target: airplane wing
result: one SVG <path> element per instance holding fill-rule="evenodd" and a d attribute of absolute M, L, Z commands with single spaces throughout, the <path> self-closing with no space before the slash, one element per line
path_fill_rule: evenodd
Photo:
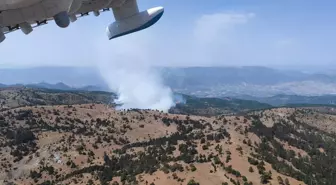
<path fill-rule="evenodd" d="M 41 26 L 48 24 L 49 22 L 54 20 L 53 18 L 49 18 L 42 21 L 31 22 L 29 23 L 32 27 L 34 29 Z M 14 26 L 10 26 L 1 28 L 3 29 L 3 33 L 6 34 L 20 30 L 20 26 L 18 25 Z M 73 22 L 77 21 L 77 19 L 79 19 L 83 17 L 89 16 L 91 14 L 88 12 L 80 14 L 77 15 L 73 15 L 75 16 L 75 18 Z M 97 12 L 102 13 L 109 11 L 111 11 L 110 8 L 105 8 Z"/>
<path fill-rule="evenodd" d="M 137 0 L 56 0 L 6 0 L 0 0 L 0 43 L 6 39 L 5 35 L 15 31 L 20 30 L 27 35 L 31 33 L 36 28 L 44 25 L 53 20 L 59 27 L 64 28 L 68 27 L 72 21 L 73 23 L 78 19 L 87 16 L 92 12 L 94 16 L 99 16 L 102 12 L 107 12 L 112 9 L 115 21 L 109 25 L 106 30 L 108 38 L 112 39 L 132 33 L 148 28 L 157 22 L 162 16 L 164 11 L 162 7 L 151 8 L 145 11 L 139 12 Z"/>

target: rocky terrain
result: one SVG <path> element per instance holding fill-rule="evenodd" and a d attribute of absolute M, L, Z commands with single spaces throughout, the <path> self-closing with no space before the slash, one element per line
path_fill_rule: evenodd
<path fill-rule="evenodd" d="M 129 110 L 117 111 L 110 105 L 99 103 L 84 103 L 69 105 L 38 105 L 18 107 L 5 109 L 0 112 L 0 184 L 152 184 L 192 185 L 203 184 L 210 185 L 215 184 L 229 185 L 271 184 L 290 185 L 309 184 L 333 184 L 336 180 L 336 163 L 335 154 L 336 148 L 335 131 L 336 117 L 331 109 L 325 111 L 315 108 L 277 108 L 254 111 L 238 115 L 220 115 L 207 117 L 192 115 L 170 114 L 153 110 Z"/>

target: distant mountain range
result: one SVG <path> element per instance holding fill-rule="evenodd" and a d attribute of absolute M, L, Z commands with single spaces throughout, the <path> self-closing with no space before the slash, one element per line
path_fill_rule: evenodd
<path fill-rule="evenodd" d="M 320 81 L 334 83 L 336 82 L 336 76 L 332 76 L 325 74 L 311 74 L 298 71 L 282 70 L 278 70 L 270 68 L 262 67 L 256 67 L 252 66 L 250 67 L 200 67 L 178 68 L 167 68 L 163 69 L 165 77 L 165 79 L 169 82 L 171 86 L 178 87 L 186 87 L 190 86 L 194 87 L 201 86 L 215 86 L 220 84 L 233 85 L 245 83 L 247 84 L 262 85 L 271 85 L 283 83 L 287 83 L 295 81 Z M 174 83 L 175 79 L 183 83 L 177 83 L 179 84 Z M 178 79 L 176 79 L 181 77 L 182 81 Z"/>
<path fill-rule="evenodd" d="M 248 67 L 199 67 L 177 68 L 157 68 L 161 73 L 165 84 L 170 87 L 176 92 L 204 97 L 209 97 L 240 96 L 247 95 L 257 97 L 269 97 L 281 94 L 290 95 L 317 96 L 324 95 L 336 94 L 336 75 L 333 73 L 307 73 L 296 70 L 281 70 L 263 67 L 253 66 Z M 91 68 L 65 67 L 39 67 L 41 68 L 19 69 L 0 69 L 0 83 L 5 84 L 25 84 L 36 85 L 40 87 L 62 89 L 67 90 L 71 89 L 92 90 L 108 90 L 106 83 L 97 70 Z"/>
<path fill-rule="evenodd" d="M 230 96 L 249 95 L 259 97 L 265 97 L 274 96 L 279 94 L 296 95 L 304 95 L 306 96 L 317 95 L 336 94 L 336 76 L 331 74 L 316 74 L 306 73 L 299 71 L 279 70 L 263 67 L 194 67 L 190 68 L 170 68 L 162 69 L 165 82 L 176 91 L 197 96 L 215 97 L 222 96 Z"/>
<path fill-rule="evenodd" d="M 336 95 L 331 95 L 313 96 L 309 96 L 289 95 L 278 95 L 270 97 L 256 97 L 250 96 L 244 95 L 246 96 L 240 96 L 234 97 L 240 99 L 257 101 L 263 103 L 269 104 L 273 106 L 283 106 L 298 105 L 302 104 L 307 105 L 307 104 L 316 105 L 327 105 L 336 106 Z"/>
<path fill-rule="evenodd" d="M 105 84 L 103 79 L 99 74 L 99 73 L 95 68 L 81 67 L 36 67 L 34 68 L 20 68 L 0 69 L 0 83 L 5 84 L 35 84 L 43 82 L 45 83 L 54 84 L 61 82 L 73 87 L 79 87 L 91 85 L 100 86 L 104 86 Z"/>
<path fill-rule="evenodd" d="M 13 85 L 0 84 L 0 88 L 15 87 L 23 87 L 34 88 L 49 89 L 67 91 L 109 91 L 108 89 L 100 86 L 89 85 L 80 87 L 72 87 L 61 82 L 55 84 L 51 84 L 43 82 L 42 83 L 30 84 L 11 84 Z"/>

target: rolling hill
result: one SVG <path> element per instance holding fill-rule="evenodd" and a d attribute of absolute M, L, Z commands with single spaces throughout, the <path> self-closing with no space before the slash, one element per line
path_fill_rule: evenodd
<path fill-rule="evenodd" d="M 333 108 L 327 112 L 314 108 L 267 108 L 260 110 L 253 110 L 233 115 L 222 115 L 210 116 L 171 114 L 153 110 L 140 110 L 136 109 L 117 111 L 111 105 L 100 102 L 86 103 L 88 96 L 80 96 L 82 102 L 70 101 L 75 104 L 52 105 L 53 101 L 44 101 L 46 105 L 39 105 L 32 102 L 0 111 L 0 183 L 5 184 L 153 184 L 191 185 L 204 184 L 208 185 L 227 184 L 233 185 L 242 184 L 288 184 L 293 185 L 314 184 L 331 185 L 335 181 L 336 165 L 335 154 L 336 149 L 335 132 L 336 117 Z M 241 109 L 257 107 L 253 101 L 240 102 L 239 100 L 218 102 L 212 99 L 200 101 L 191 97 L 189 107 L 197 109 L 210 108 L 209 106 L 220 107 L 235 106 Z M 50 100 L 54 93 L 68 101 L 71 97 L 80 95 L 62 91 L 50 92 L 36 90 L 32 92 L 43 94 Z M 27 92 L 18 91 L 19 97 L 26 97 Z"/>
<path fill-rule="evenodd" d="M 212 116 L 222 114 L 234 114 L 247 111 L 254 110 L 270 108 L 272 107 L 271 105 L 252 100 L 246 100 L 230 98 L 202 98 L 191 96 L 186 95 L 182 95 L 184 99 L 185 103 L 178 104 L 170 110 L 170 113 L 189 114 L 199 115 L 206 116 Z"/>
<path fill-rule="evenodd" d="M 63 90 L 43 88 L 38 88 L 27 86 L 14 87 L 0 88 L 0 104 L 2 109 L 8 109 L 25 106 L 42 105 L 71 105 L 76 104 L 99 103 L 116 105 L 113 103 L 116 98 L 116 94 L 109 92 L 100 91 L 70 90 Z M 170 113 L 189 114 L 195 114 L 207 116 L 211 116 L 221 114 L 231 114 L 251 110 L 268 108 L 272 107 L 270 105 L 250 100 L 231 99 L 209 98 L 201 98 L 180 94 L 174 94 L 178 101 L 176 106 L 170 109 Z"/>
<path fill-rule="evenodd" d="M 93 103 L 103 103 L 107 104 L 112 102 L 113 97 L 115 97 L 115 94 L 107 92 L 95 91 L 68 91 L 49 89 L 34 88 L 24 87 L 9 87 L 7 88 L 0 88 L 0 109 L 8 109 L 25 106 L 44 105 L 59 105 L 63 104 L 68 105 L 74 104 Z"/>

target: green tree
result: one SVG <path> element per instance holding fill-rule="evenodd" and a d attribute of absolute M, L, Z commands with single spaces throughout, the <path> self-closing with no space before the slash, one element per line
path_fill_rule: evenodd
<path fill-rule="evenodd" d="M 261 183 L 263 184 L 267 184 L 269 181 L 270 180 L 273 178 L 271 176 L 273 175 L 269 172 L 263 172 L 265 173 L 261 174 L 260 179 L 261 177 Z"/>
<path fill-rule="evenodd" d="M 284 185 L 284 182 L 282 178 L 280 177 L 282 176 L 279 176 L 277 177 L 279 185 Z"/>
<path fill-rule="evenodd" d="M 201 185 L 193 179 L 191 179 L 188 183 L 187 185 Z"/>
<path fill-rule="evenodd" d="M 251 165 L 249 168 L 249 172 L 253 173 L 254 171 L 253 167 Z"/>
<path fill-rule="evenodd" d="M 285 181 L 285 185 L 290 185 L 289 181 L 286 177 Z"/>
<path fill-rule="evenodd" d="M 197 170 L 197 169 L 194 164 L 191 164 L 190 167 L 191 171 L 193 172 Z"/>
<path fill-rule="evenodd" d="M 215 156 L 214 159 L 214 163 L 216 164 L 220 164 L 221 162 L 218 156 Z"/>

